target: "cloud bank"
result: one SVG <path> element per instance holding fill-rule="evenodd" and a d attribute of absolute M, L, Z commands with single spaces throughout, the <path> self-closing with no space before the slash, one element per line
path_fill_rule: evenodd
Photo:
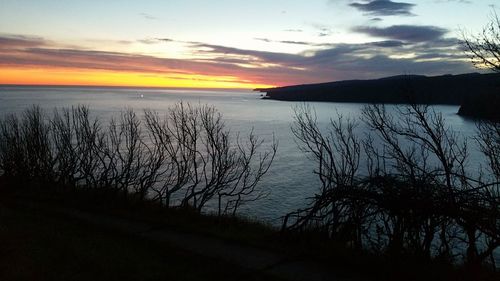
<path fill-rule="evenodd" d="M 59 44 L 42 38 L 19 35 L 0 35 L 0 68 L 59 68 L 114 71 L 118 72 L 125 71 L 153 74 L 167 77 L 174 74 L 207 75 L 226 82 L 228 76 L 244 83 L 276 85 L 311 83 L 351 79 L 362 79 L 375 78 L 406 73 L 417 74 L 436 75 L 449 73 L 453 74 L 475 71 L 458 47 L 457 40 L 445 38 L 446 30 L 430 26 L 395 26 L 380 28 L 360 26 L 355 31 L 387 39 L 363 44 L 311 44 L 307 51 L 295 54 L 253 50 L 196 42 L 186 43 L 190 52 L 194 55 L 192 59 L 164 58 L 147 55 L 63 47 Z M 291 44 L 309 44 L 309 42 L 283 42 Z"/>

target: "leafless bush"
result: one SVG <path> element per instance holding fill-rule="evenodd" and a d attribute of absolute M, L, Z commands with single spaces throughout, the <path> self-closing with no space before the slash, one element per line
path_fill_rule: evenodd
<path fill-rule="evenodd" d="M 191 107 L 180 103 L 169 109 L 166 117 L 162 120 L 158 113 L 150 111 L 145 111 L 145 118 L 147 127 L 155 150 L 153 153 L 155 161 L 150 163 L 155 163 L 152 167 L 152 171 L 156 170 L 154 183 L 158 180 L 159 184 L 152 184 L 151 189 L 154 193 L 154 199 L 159 201 L 167 206 L 171 206 L 171 199 L 172 195 L 180 190 L 187 184 L 191 167 L 191 155 L 195 151 L 191 144 L 191 132 L 193 128 L 186 118 L 190 113 Z"/>
<path fill-rule="evenodd" d="M 50 140 L 50 127 L 41 109 L 37 106 L 33 106 L 28 110 L 26 110 L 20 120 L 14 115 L 6 116 L 0 123 L 0 167 L 4 174 L 13 177 L 29 177 L 43 182 L 48 181 L 52 178 L 53 174 L 54 157 L 52 144 Z"/>
<path fill-rule="evenodd" d="M 283 229 L 292 231 L 318 229 L 336 241 L 347 246 L 387 254 L 393 258 L 408 254 L 428 260 L 437 257 L 453 259 L 458 253 L 462 254 L 467 264 L 476 265 L 483 263 L 499 245 L 499 200 L 497 168 L 500 143 L 498 126 L 491 123 L 480 125 L 478 139 L 482 150 L 489 160 L 489 168 L 496 177 L 487 182 L 480 174 L 468 175 L 468 141 L 458 135 L 446 126 L 442 115 L 432 110 L 429 106 L 411 104 L 396 107 L 396 113 L 389 114 L 383 105 L 366 106 L 363 111 L 363 122 L 372 132 L 359 139 L 355 132 L 356 122 L 340 116 L 331 122 L 327 129 L 322 130 L 310 108 L 300 107 L 295 110 L 295 122 L 292 130 L 302 150 L 310 154 L 317 165 L 315 171 L 321 182 L 318 194 L 313 199 L 309 207 L 289 214 L 285 217 Z M 360 159 L 366 159 L 366 169 L 359 169 Z"/>
<path fill-rule="evenodd" d="M 311 154 L 318 166 L 314 173 L 318 175 L 321 182 L 320 192 L 315 197 L 311 207 L 289 215 L 298 218 L 288 227 L 300 229 L 311 227 L 318 228 L 331 237 L 353 244 L 357 247 L 361 247 L 361 236 L 364 231 L 361 227 L 367 211 L 361 203 L 356 200 L 349 200 L 348 194 L 362 192 L 363 187 L 357 179 L 360 159 L 361 141 L 353 132 L 357 125 L 355 121 L 349 119 L 345 119 L 341 116 L 336 120 L 331 120 L 329 130 L 324 134 L 318 126 L 315 113 L 308 107 L 304 105 L 295 109 L 295 121 L 292 131 L 299 142 L 300 149 Z"/>
<path fill-rule="evenodd" d="M 52 128 L 52 143 L 54 144 L 55 152 L 55 162 L 54 171 L 56 176 L 54 180 L 60 183 L 64 186 L 73 187 L 76 185 L 76 176 L 78 168 L 78 164 L 76 152 L 76 146 L 74 142 L 75 133 L 72 121 L 72 111 L 68 109 L 60 110 L 54 110 L 54 112 L 51 124 Z"/>
<path fill-rule="evenodd" d="M 173 206 L 189 207 L 201 212 L 213 200 L 218 214 L 235 215 L 239 207 L 246 202 L 255 200 L 265 194 L 257 185 L 268 170 L 275 156 L 277 144 L 274 138 L 268 150 L 262 150 L 263 141 L 251 132 L 246 138 L 233 134 L 226 128 L 221 115 L 214 107 L 206 106 L 194 107 L 188 104 L 179 103 L 169 109 L 163 118 L 156 112 L 146 110 L 142 119 L 131 110 L 123 111 L 118 119 L 112 118 L 106 126 L 97 118 L 92 118 L 88 107 L 80 106 L 69 109 L 56 110 L 50 119 L 39 107 L 31 107 L 20 118 L 14 115 L 8 116 L 0 120 L 0 170 L 4 176 L 55 183 L 61 186 L 114 190 L 124 195 L 135 194 L 138 198 L 155 200 L 168 207 Z"/>
<path fill-rule="evenodd" d="M 195 108 L 189 105 L 180 103 L 168 110 L 166 119 L 162 120 L 157 113 L 147 111 L 145 114 L 147 122 L 147 126 L 154 141 L 160 144 L 164 161 L 161 184 L 153 187 L 155 198 L 170 206 L 173 195 L 181 193 L 179 206 L 194 208 L 200 212 L 210 200 L 217 199 L 218 214 L 235 214 L 242 203 L 260 198 L 263 194 L 257 185 L 272 163 L 278 144 L 273 140 L 269 151 L 259 152 L 263 142 L 251 132 L 246 140 L 237 135 L 232 135 L 223 122 L 222 116 L 214 107 L 204 106 Z"/>
<path fill-rule="evenodd" d="M 487 166 L 485 174 L 491 175 L 482 180 L 481 185 L 482 192 L 481 197 L 483 204 L 481 211 L 487 214 L 487 216 L 483 216 L 479 223 L 480 229 L 488 234 L 486 244 L 488 244 L 487 251 L 492 252 L 495 248 L 500 246 L 500 123 L 488 121 L 480 121 L 477 125 L 477 129 L 478 133 L 476 139 L 479 145 L 481 151 L 487 160 Z M 491 253 L 484 252 L 483 257 Z"/>
<path fill-rule="evenodd" d="M 23 145 L 20 124 L 18 118 L 14 115 L 10 115 L 2 119 L 0 123 L 0 168 L 5 177 L 20 177 L 27 172 L 26 161 L 26 152 Z"/>
<path fill-rule="evenodd" d="M 377 105 L 366 107 L 363 111 L 365 122 L 376 135 L 376 140 L 382 144 L 380 148 L 373 147 L 373 141 L 365 142 L 368 158 L 383 164 L 371 167 L 369 183 L 379 191 L 379 210 L 377 229 L 387 237 L 387 250 L 396 254 L 408 251 L 429 259 L 432 254 L 432 247 L 437 246 L 436 255 L 452 256 L 452 251 L 449 241 L 449 229 L 452 225 L 452 219 L 446 216 L 447 211 L 451 216 L 458 205 L 458 192 L 463 186 L 463 178 L 467 156 L 467 142 L 461 142 L 451 129 L 446 127 L 442 115 L 433 111 L 427 105 L 410 105 L 398 107 L 396 116 L 392 116 L 387 113 L 385 106 Z M 437 236 L 440 240 L 436 241 Z"/>

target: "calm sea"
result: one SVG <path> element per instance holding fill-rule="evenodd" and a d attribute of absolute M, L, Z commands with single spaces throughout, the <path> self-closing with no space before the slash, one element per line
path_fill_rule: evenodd
<path fill-rule="evenodd" d="M 280 224 L 280 217 L 293 210 L 306 206 L 308 200 L 315 192 L 319 186 L 319 182 L 313 173 L 314 165 L 297 147 L 290 130 L 293 119 L 293 109 L 298 103 L 268 100 L 261 99 L 260 94 L 249 91 L 219 90 L 174 90 L 68 87 L 20 87 L 2 86 L 0 90 L 0 115 L 11 113 L 19 113 L 33 104 L 39 105 L 50 113 L 54 107 L 68 107 L 81 104 L 89 106 L 94 114 L 106 118 L 118 114 L 122 109 L 131 108 L 139 112 L 146 108 L 160 112 L 164 111 L 170 106 L 180 101 L 188 102 L 192 104 L 207 104 L 215 106 L 224 116 L 227 124 L 233 132 L 247 133 L 253 128 L 255 133 L 269 141 L 274 134 L 279 143 L 278 153 L 272 167 L 260 184 L 271 193 L 267 197 L 245 206 L 242 210 L 242 214 L 276 224 Z M 339 103 L 321 103 L 311 102 L 310 105 L 316 110 L 319 122 L 325 124 L 338 113 L 355 118 L 359 118 L 363 104 Z M 453 130 L 461 135 L 468 136 L 474 134 L 475 128 L 474 122 L 456 115 L 458 106 L 435 106 L 436 110 L 442 113 Z M 363 124 L 358 128 L 363 132 Z M 472 163 L 476 159 L 473 154 Z"/>

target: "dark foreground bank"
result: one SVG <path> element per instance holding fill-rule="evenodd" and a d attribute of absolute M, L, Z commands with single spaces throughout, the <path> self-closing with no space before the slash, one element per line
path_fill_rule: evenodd
<path fill-rule="evenodd" d="M 236 264 L 231 264 L 219 259 L 211 259 L 193 252 L 189 252 L 178 246 L 142 238 L 131 231 L 120 231 L 108 225 L 97 224 L 95 221 L 78 219 L 56 206 L 46 206 L 44 202 L 19 200 L 4 196 L 0 205 L 0 238 L 3 242 L 0 251 L 0 280 L 199 280 L 273 280 L 277 279 L 264 273 L 254 271 Z M 92 218 L 100 218 L 100 215 L 90 213 Z M 65 209 L 74 212 L 74 209 Z"/>
<path fill-rule="evenodd" d="M 33 264 L 34 271 L 27 279 L 40 275 L 49 280 L 58 279 L 62 267 L 69 274 L 78 273 L 66 279 L 99 279 L 77 274 L 99 274 L 99 270 L 109 270 L 109 276 L 120 270 L 131 273 L 116 273 L 122 280 L 135 272 L 139 279 L 156 270 L 149 268 L 149 264 L 163 264 L 175 280 L 184 278 L 184 272 L 200 272 L 193 280 L 222 279 L 218 276 L 235 271 L 234 279 L 345 280 L 498 280 L 493 252 L 498 246 L 498 209 L 497 181 L 478 181 L 451 167 L 464 167 L 466 151 L 444 126 L 441 117 L 420 106 L 413 105 L 400 112 L 406 116 L 407 125 L 392 122 L 381 106 L 372 106 L 365 111 L 371 123 L 383 133 L 389 130 L 394 134 L 384 134 L 386 142 L 395 152 L 407 150 L 391 140 L 400 136 L 414 136 L 414 146 L 424 149 L 411 155 L 425 156 L 395 170 L 376 166 L 368 176 L 356 176 L 360 147 L 350 124 L 343 128 L 332 120 L 333 132 L 325 139 L 307 108 L 297 114 L 293 134 L 304 143 L 313 142 L 329 149 L 330 158 L 321 157 L 318 162 L 322 176 L 337 172 L 338 176 L 322 177 L 323 186 L 309 208 L 285 215 L 282 230 L 240 218 L 237 206 L 261 197 L 260 188 L 272 190 L 272 186 L 256 187 L 272 161 L 276 147 L 256 154 L 260 142 L 251 135 L 246 143 L 236 140 L 233 144 L 220 116 L 213 107 L 196 108 L 183 104 L 169 109 L 169 118 L 161 119 L 153 112 L 145 113 L 145 119 L 140 119 L 131 111 L 122 113 L 119 120 L 106 127 L 89 116 L 87 109 L 82 107 L 56 112 L 51 119 L 35 106 L 20 117 L 8 116 L 0 121 L 0 159 L 1 201 L 4 210 L 2 239 L 15 247 L 3 255 L 5 279 L 23 279 L 25 264 Z M 496 162 L 497 146 L 489 146 L 498 131 L 495 124 L 483 124 L 480 130 L 485 150 Z M 140 255 L 120 253 L 129 244 L 148 254 L 141 244 L 150 243 L 168 257 L 154 256 L 154 263 Z M 407 159 L 407 154 L 378 155 L 370 147 L 366 154 L 385 161 Z M 321 169 L 346 160 L 354 166 L 343 170 L 349 173 Z M 443 170 L 438 166 L 428 169 L 427 154 L 442 157 Z M 107 247 L 124 235 L 131 238 L 130 242 L 120 242 L 119 250 Z M 346 149 L 329 140 L 346 140 Z M 167 269 L 170 264 L 184 269 L 179 271 Z M 206 203 L 211 200 L 218 208 L 208 208 Z M 424 131 L 415 130 L 415 124 L 422 124 Z M 189 256 L 177 258 L 177 251 Z M 221 261 L 220 270 L 212 261 Z M 89 241 L 79 241 L 83 237 L 91 237 Z M 165 275 L 160 265 L 159 277 Z M 130 256 L 140 257 L 127 262 Z M 485 245 L 482 238 L 489 239 Z"/>
<path fill-rule="evenodd" d="M 107 192 L 87 190 L 72 191 L 33 184 L 11 184 L 2 180 L 0 184 L 0 239 L 5 242 L 0 254 L 0 280 L 217 280 L 480 280 L 498 280 L 498 274 L 491 272 L 475 272 L 473 276 L 462 269 L 438 263 L 428 264 L 415 264 L 410 261 L 388 261 L 381 257 L 376 257 L 343 249 L 311 233 L 300 236 L 284 234 L 273 228 L 256 222 L 238 218 L 217 217 L 195 213 L 188 209 L 167 210 L 151 202 L 140 201 Z"/>
<path fill-rule="evenodd" d="M 265 225 L 244 219 L 216 217 L 198 214 L 189 209 L 167 211 L 152 202 L 142 202 L 108 193 L 85 190 L 73 192 L 43 186 L 44 191 L 25 186 L 2 183 L 0 191 L 0 218 L 2 222 L 0 229 L 0 239 L 10 242 L 1 249 L 0 280 L 366 280 L 354 278 L 357 274 L 331 267 L 300 252 L 298 247 L 292 251 L 287 249 L 276 231 Z"/>

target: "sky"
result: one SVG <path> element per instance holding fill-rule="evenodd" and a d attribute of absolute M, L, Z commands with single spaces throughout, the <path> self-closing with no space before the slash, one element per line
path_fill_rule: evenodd
<path fill-rule="evenodd" d="M 0 84 L 86 85 L 208 88 L 251 88 L 357 79 L 367 79 L 406 74 L 437 75 L 476 72 L 460 44 L 463 34 L 470 36 L 477 34 L 491 21 L 497 8 L 494 0 L 257 0 L 250 1 L 230 0 L 143 0 L 139 1 L 115 0 L 0 0 Z"/>

